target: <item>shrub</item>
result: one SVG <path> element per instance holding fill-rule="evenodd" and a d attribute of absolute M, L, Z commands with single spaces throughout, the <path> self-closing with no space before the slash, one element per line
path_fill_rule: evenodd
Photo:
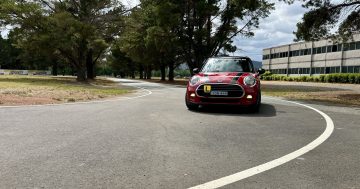
<path fill-rule="evenodd" d="M 359 84 L 360 84 L 360 74 L 356 74 L 355 76 L 354 83 Z"/>
<path fill-rule="evenodd" d="M 343 83 L 349 83 L 349 79 L 347 78 L 349 78 L 349 74 L 345 74 L 341 75 L 340 74 L 336 74 L 336 82 Z"/>
<path fill-rule="evenodd" d="M 306 76 L 306 82 L 314 82 L 315 78 L 316 77 Z"/>
<path fill-rule="evenodd" d="M 300 81 L 305 82 L 306 82 L 307 78 L 307 76 L 301 76 L 300 79 Z"/>
<path fill-rule="evenodd" d="M 324 82 L 330 83 L 332 78 L 332 76 L 330 75 L 325 75 L 324 80 Z"/>
<path fill-rule="evenodd" d="M 349 83 L 354 84 L 355 82 L 356 75 L 354 74 L 350 74 L 348 77 L 348 79 Z"/>
<path fill-rule="evenodd" d="M 321 82 L 325 82 L 325 75 L 320 75 L 319 78 L 320 83 Z"/>
<path fill-rule="evenodd" d="M 273 75 L 270 71 L 266 71 L 263 75 L 262 73 L 262 76 L 269 76 Z"/>
<path fill-rule="evenodd" d="M 262 75 L 262 80 L 282 81 L 288 81 L 307 82 L 318 82 L 337 83 L 347 83 L 360 84 L 360 73 L 349 74 L 343 73 L 339 73 L 335 74 L 331 74 L 316 76 L 301 76 L 293 77 L 281 75 L 271 74 L 266 75 Z"/>

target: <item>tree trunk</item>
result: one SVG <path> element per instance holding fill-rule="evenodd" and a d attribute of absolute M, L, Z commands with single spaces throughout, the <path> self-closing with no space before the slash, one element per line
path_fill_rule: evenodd
<path fill-rule="evenodd" d="M 149 81 L 152 77 L 152 70 L 149 66 L 147 70 L 147 75 L 146 79 L 149 79 Z"/>
<path fill-rule="evenodd" d="M 87 53 L 86 61 L 87 73 L 87 78 L 90 79 L 95 79 L 96 75 L 95 77 L 95 68 L 93 60 L 93 49 L 90 49 Z"/>
<path fill-rule="evenodd" d="M 144 73 L 143 72 L 144 70 L 142 65 L 140 65 L 139 69 L 140 79 L 144 79 Z"/>
<path fill-rule="evenodd" d="M 174 62 L 172 61 L 168 63 L 170 64 L 168 65 L 169 67 L 169 71 L 168 80 L 170 81 L 174 81 Z"/>
<path fill-rule="evenodd" d="M 58 74 L 58 63 L 55 59 L 55 61 L 53 61 L 52 70 L 52 74 L 53 76 L 57 76 Z"/>
<path fill-rule="evenodd" d="M 162 63 L 160 67 L 161 75 L 161 81 L 165 81 L 166 79 L 166 66 L 163 64 Z"/>
<path fill-rule="evenodd" d="M 87 79 L 86 74 L 86 69 L 80 66 L 78 66 L 76 67 L 77 77 L 77 81 L 85 81 Z"/>

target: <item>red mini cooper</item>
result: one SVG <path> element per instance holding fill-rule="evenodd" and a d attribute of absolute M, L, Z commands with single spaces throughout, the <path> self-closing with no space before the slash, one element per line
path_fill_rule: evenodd
<path fill-rule="evenodd" d="M 264 73 L 264 70 L 260 69 L 256 72 L 250 58 L 246 57 L 215 57 L 213 58 L 209 58 L 204 65 L 201 70 L 195 68 L 193 71 L 195 75 L 188 82 L 185 100 L 188 109 L 195 110 L 201 105 L 212 105 L 216 104 L 221 105 L 237 105 L 247 107 L 254 112 L 258 111 L 261 103 L 261 98 L 260 81 L 259 76 Z"/>

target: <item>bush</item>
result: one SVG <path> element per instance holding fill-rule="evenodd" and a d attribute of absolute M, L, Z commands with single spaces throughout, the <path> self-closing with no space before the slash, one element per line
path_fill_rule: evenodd
<path fill-rule="evenodd" d="M 321 82 L 325 82 L 325 75 L 320 75 L 319 78 L 320 83 Z"/>
<path fill-rule="evenodd" d="M 313 79 L 314 82 L 320 82 L 320 77 L 318 77 L 314 76 Z"/>
<path fill-rule="evenodd" d="M 267 75 L 262 75 L 262 80 L 273 81 L 287 81 L 308 82 L 317 82 L 338 83 L 345 83 L 360 84 L 360 73 L 355 73 L 347 74 L 345 73 L 331 74 L 316 76 L 301 76 L 293 77 L 281 75 L 271 74 L 269 71 Z"/>
<path fill-rule="evenodd" d="M 314 82 L 315 81 L 315 77 L 307 76 L 306 77 L 306 82 Z"/>
<path fill-rule="evenodd" d="M 357 82 L 355 82 L 356 75 L 354 74 L 349 74 L 348 79 L 349 83 L 353 84 Z"/>
<path fill-rule="evenodd" d="M 353 74 L 355 75 L 354 83 L 359 84 L 360 84 L 360 74 L 355 74 L 357 75 Z"/>

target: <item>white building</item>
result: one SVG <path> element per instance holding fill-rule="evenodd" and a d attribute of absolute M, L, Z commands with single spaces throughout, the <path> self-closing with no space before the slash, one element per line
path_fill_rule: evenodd
<path fill-rule="evenodd" d="M 336 43 L 331 40 L 325 40 L 309 42 L 303 42 L 269 48 L 263 50 L 263 68 L 276 74 L 299 75 L 328 74 L 326 73 L 360 73 L 360 34 L 355 34 L 352 41 L 345 43 Z"/>

